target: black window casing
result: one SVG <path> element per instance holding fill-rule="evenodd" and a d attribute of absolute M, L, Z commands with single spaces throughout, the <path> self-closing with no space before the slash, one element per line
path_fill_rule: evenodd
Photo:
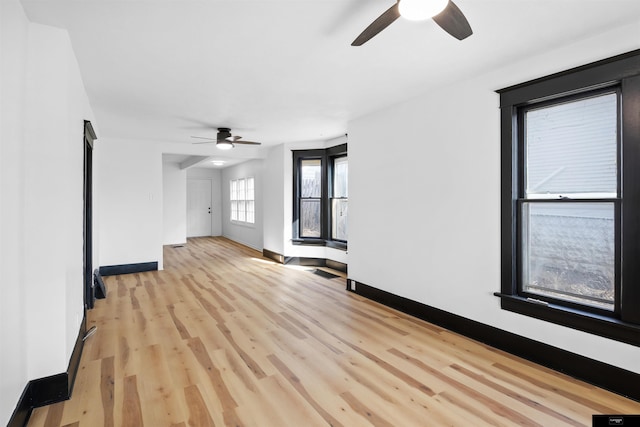
<path fill-rule="evenodd" d="M 627 53 L 497 91 L 500 96 L 501 136 L 501 290 L 495 294 L 500 297 L 503 309 L 630 344 L 640 347 L 640 49 Z M 614 312 L 608 312 L 586 308 L 577 304 L 562 303 L 540 296 L 529 298 L 520 291 L 519 272 L 518 200 L 522 194 L 523 172 L 523 157 L 520 152 L 520 137 L 522 110 L 534 104 L 542 104 L 591 92 L 595 93 L 606 88 L 614 88 L 620 92 L 619 140 L 621 144 L 619 151 L 619 191 L 621 198 L 618 202 L 616 266 L 616 300 Z"/>
<path fill-rule="evenodd" d="M 326 246 L 343 250 L 347 250 L 347 241 L 335 240 L 331 238 L 331 199 L 332 179 L 333 175 L 332 171 L 334 158 L 347 156 L 347 143 L 324 149 L 302 150 L 293 150 L 293 221 L 292 240 L 293 244 Z M 313 159 L 321 159 L 321 180 L 322 184 L 321 197 L 321 230 L 320 237 L 315 238 L 311 237 L 300 237 L 300 207 L 301 181 L 300 168 L 302 160 L 310 160 Z"/>

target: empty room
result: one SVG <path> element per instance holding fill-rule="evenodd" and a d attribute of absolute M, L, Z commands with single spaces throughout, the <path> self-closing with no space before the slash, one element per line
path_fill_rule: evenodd
<path fill-rule="evenodd" d="M 0 11 L 0 423 L 9 427 L 156 426 L 577 426 L 640 425 L 640 126 L 640 1 L 629 0 L 1 0 Z"/>

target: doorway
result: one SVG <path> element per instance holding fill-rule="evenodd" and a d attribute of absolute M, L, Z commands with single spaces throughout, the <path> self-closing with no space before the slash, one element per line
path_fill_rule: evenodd
<path fill-rule="evenodd" d="M 212 181 L 208 179 L 187 179 L 187 237 L 210 236 L 212 232 Z"/>

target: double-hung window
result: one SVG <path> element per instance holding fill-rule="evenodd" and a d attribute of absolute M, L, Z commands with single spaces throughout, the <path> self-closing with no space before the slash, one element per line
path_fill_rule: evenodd
<path fill-rule="evenodd" d="M 323 163 L 322 158 L 305 158 L 300 160 L 299 166 L 300 170 L 299 175 L 300 184 L 299 205 L 299 237 L 304 238 L 320 238 L 322 233 L 322 217 Z"/>
<path fill-rule="evenodd" d="M 499 91 L 501 100 L 502 178 L 502 282 L 500 296 L 505 309 L 633 344 L 640 345 L 640 251 L 640 112 L 640 52 L 637 51 Z"/>
<path fill-rule="evenodd" d="M 346 242 L 347 238 L 348 189 L 348 159 L 346 155 L 344 156 L 334 157 L 332 160 L 331 177 L 332 183 L 331 206 L 331 239 Z"/>
<path fill-rule="evenodd" d="M 255 201 L 254 180 L 253 176 L 248 178 L 244 178 L 232 180 L 230 182 L 230 219 L 234 222 L 251 224 L 255 223 Z"/>
<path fill-rule="evenodd" d="M 326 149 L 308 150 L 297 150 L 293 152 L 294 168 L 294 183 L 293 242 L 297 244 L 305 244 L 324 245 L 342 249 L 346 249 L 347 242 L 348 184 L 348 167 L 347 144 L 337 146 Z"/>

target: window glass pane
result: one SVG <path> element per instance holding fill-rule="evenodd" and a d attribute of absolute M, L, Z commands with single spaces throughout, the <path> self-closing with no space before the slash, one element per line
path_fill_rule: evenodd
<path fill-rule="evenodd" d="M 321 207 L 320 200 L 316 199 L 308 200 L 301 200 L 300 211 L 300 237 L 321 237 L 321 225 L 320 221 Z"/>
<path fill-rule="evenodd" d="M 247 201 L 246 204 L 246 222 L 250 223 L 254 223 L 255 221 L 255 208 L 254 201 Z"/>
<path fill-rule="evenodd" d="M 232 200 L 231 203 L 231 220 L 237 220 L 238 218 L 237 204 L 238 202 L 234 200 Z"/>
<path fill-rule="evenodd" d="M 230 180 L 230 200 L 237 200 L 237 182 L 236 180 L 232 180 L 231 182 Z"/>
<path fill-rule="evenodd" d="M 247 184 L 246 196 L 246 200 L 254 200 L 254 178 L 247 178 L 246 182 Z"/>
<path fill-rule="evenodd" d="M 598 203 L 546 203 L 524 203 L 522 217 L 522 275 L 523 291 L 612 310 L 614 301 L 614 262 L 615 244 L 614 204 L 606 202 Z"/>
<path fill-rule="evenodd" d="M 347 229 L 348 199 L 333 199 L 332 202 L 332 239 L 342 240 L 347 241 Z"/>
<path fill-rule="evenodd" d="M 617 193 L 617 93 L 612 93 L 530 110 L 525 113 L 526 173 L 526 197 L 532 197 L 565 195 L 569 197 L 588 197 L 598 193 L 602 197 L 615 197 Z"/>
<path fill-rule="evenodd" d="M 246 196 L 246 194 L 245 189 L 246 191 L 245 183 L 245 179 L 240 179 L 236 181 L 238 182 L 237 186 L 237 199 L 240 200 L 245 200 Z"/>
<path fill-rule="evenodd" d="M 240 221 L 246 221 L 245 201 L 243 200 L 237 202 L 238 204 L 238 216 L 237 220 Z"/>
<path fill-rule="evenodd" d="M 348 161 L 346 156 L 334 159 L 334 167 L 333 174 L 334 172 L 333 187 L 333 197 L 339 198 L 343 198 L 348 197 Z"/>
<path fill-rule="evenodd" d="M 301 197 L 321 197 L 321 159 L 314 159 L 312 160 L 301 160 Z"/>

